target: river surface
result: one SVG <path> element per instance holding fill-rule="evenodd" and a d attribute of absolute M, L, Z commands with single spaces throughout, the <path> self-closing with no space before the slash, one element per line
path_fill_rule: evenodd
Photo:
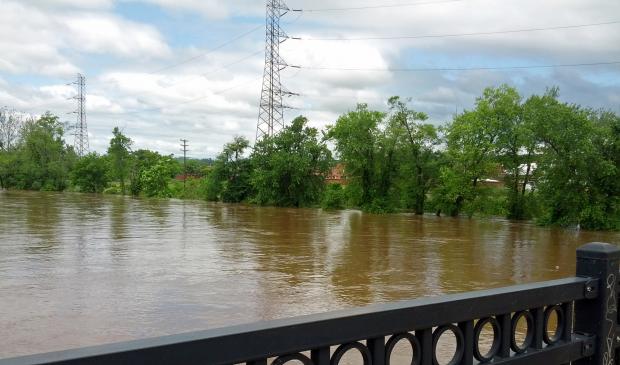
<path fill-rule="evenodd" d="M 327 212 L 316 209 L 287 209 L 173 200 L 145 200 L 116 196 L 0 191 L 0 357 L 42 352 L 219 327 L 235 324 L 307 314 L 383 302 L 559 278 L 574 275 L 576 247 L 590 241 L 620 242 L 620 234 L 541 228 L 531 224 L 494 219 L 476 220 L 407 215 L 370 215 L 355 211 Z"/>

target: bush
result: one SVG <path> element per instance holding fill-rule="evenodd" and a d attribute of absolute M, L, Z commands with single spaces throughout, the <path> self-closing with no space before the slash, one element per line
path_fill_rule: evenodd
<path fill-rule="evenodd" d="M 78 160 L 70 174 L 71 179 L 71 183 L 77 190 L 82 192 L 97 193 L 104 191 L 110 181 L 107 172 L 107 164 L 105 158 L 100 156 L 95 153 L 91 153 Z M 46 185 L 42 188 L 53 190 L 53 185 Z"/>
<path fill-rule="evenodd" d="M 322 200 L 321 207 L 326 210 L 334 210 L 343 209 L 345 206 L 345 192 L 340 184 L 328 184 L 324 191 Z"/>
<path fill-rule="evenodd" d="M 170 183 L 169 187 L 173 198 L 182 199 L 200 200 L 204 200 L 207 196 L 206 187 L 206 179 L 202 178 L 188 178 L 185 183 L 185 188 L 182 180 L 173 179 Z"/>

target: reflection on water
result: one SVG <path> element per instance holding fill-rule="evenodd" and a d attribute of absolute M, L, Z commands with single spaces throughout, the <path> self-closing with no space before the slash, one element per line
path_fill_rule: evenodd
<path fill-rule="evenodd" d="M 383 216 L 363 214 L 357 211 L 327 212 L 311 209 L 287 209 L 162 200 L 143 200 L 114 196 L 18 192 L 0 192 L 0 339 L 0 353 L 2 357 L 189 331 L 344 308 L 368 304 L 558 278 L 574 274 L 575 247 L 590 241 L 620 242 L 620 234 L 549 229 L 501 220 L 476 220 L 399 215 Z"/>

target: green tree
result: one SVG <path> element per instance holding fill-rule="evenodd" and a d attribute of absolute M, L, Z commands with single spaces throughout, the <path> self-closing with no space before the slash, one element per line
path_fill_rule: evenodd
<path fill-rule="evenodd" d="M 64 129 L 57 116 L 47 112 L 37 120 L 31 120 L 25 123 L 22 133 L 22 144 L 19 148 L 17 158 L 19 167 L 15 181 L 18 188 L 40 190 L 53 190 L 60 191 L 66 189 L 69 171 L 77 158 L 72 148 L 66 146 L 64 139 Z"/>
<path fill-rule="evenodd" d="M 527 215 L 525 203 L 527 187 L 530 182 L 532 167 L 532 162 L 535 155 L 536 142 L 530 127 L 523 117 L 523 107 L 521 101 L 521 97 L 516 89 L 503 84 L 498 88 L 488 88 L 485 97 L 486 103 L 481 104 L 478 110 L 483 115 L 494 120 L 493 125 L 498 128 L 498 137 L 494 151 L 498 172 L 505 173 L 505 181 L 508 194 L 506 211 L 509 219 L 525 219 Z"/>
<path fill-rule="evenodd" d="M 591 111 L 578 106 L 559 102 L 557 89 L 552 89 L 542 96 L 531 96 L 526 103 L 526 112 L 540 145 L 537 172 L 538 197 L 541 201 L 543 211 L 540 219 L 543 223 L 563 225 L 576 225 L 589 229 L 618 229 L 618 200 L 615 190 L 618 178 L 615 152 L 617 135 L 613 137 L 613 118 L 602 117 L 609 122 L 597 123 Z"/>
<path fill-rule="evenodd" d="M 480 210 L 480 206 L 484 203 L 484 193 L 489 189 L 481 189 L 480 180 L 498 173 L 503 168 L 497 159 L 498 150 L 502 149 L 501 143 L 502 139 L 508 143 L 512 135 L 504 130 L 514 123 L 520 112 L 519 105 L 519 96 L 515 90 L 504 85 L 499 88 L 489 88 L 485 89 L 482 96 L 476 100 L 475 109 L 468 111 L 456 116 L 452 122 L 446 128 L 446 137 L 448 165 L 443 167 L 441 174 L 441 182 L 434 194 L 444 194 L 436 199 L 444 203 L 438 208 L 457 216 L 464 208 L 469 216 Z M 519 148 L 511 152 L 519 154 Z"/>
<path fill-rule="evenodd" d="M 132 143 L 133 143 L 131 139 L 123 134 L 117 126 L 113 130 L 113 137 L 111 138 L 107 152 L 110 159 L 111 165 L 110 163 L 111 169 L 110 170 L 112 178 L 116 179 L 120 184 L 122 193 L 125 194 L 125 182 L 129 174 L 131 165 L 130 154 Z"/>
<path fill-rule="evenodd" d="M 72 185 L 78 188 L 80 192 L 101 193 L 106 187 L 109 182 L 108 169 L 108 165 L 105 158 L 93 152 L 79 159 L 76 163 L 70 175 Z"/>
<path fill-rule="evenodd" d="M 7 189 L 11 187 L 16 185 L 15 178 L 16 172 L 19 168 L 17 154 L 15 151 L 0 151 L 0 189 Z"/>
<path fill-rule="evenodd" d="M 356 110 L 340 116 L 334 125 L 328 126 L 326 137 L 335 142 L 335 147 L 339 160 L 345 164 L 345 170 L 351 186 L 351 191 L 360 191 L 360 196 L 352 197 L 354 205 L 362 207 L 370 207 L 375 200 L 378 175 L 377 169 L 378 161 L 377 153 L 379 141 L 380 127 L 385 117 L 385 113 L 369 110 L 367 104 L 358 104 Z"/>
<path fill-rule="evenodd" d="M 344 190 L 340 184 L 328 184 L 324 191 L 323 197 L 321 203 L 321 208 L 328 210 L 332 210 L 343 209 L 345 206 L 345 195 Z"/>
<path fill-rule="evenodd" d="M 325 143 L 319 140 L 317 129 L 308 127 L 306 118 L 301 116 L 294 119 L 290 126 L 285 127 L 280 133 L 272 137 L 265 138 L 257 143 L 251 156 L 253 169 L 251 181 L 255 192 L 254 200 L 260 204 L 266 204 L 280 206 L 308 206 L 318 203 L 321 198 L 326 176 L 332 163 L 331 154 Z"/>
<path fill-rule="evenodd" d="M 249 159 L 244 157 L 245 152 L 251 143 L 245 138 L 237 135 L 233 140 L 225 145 L 222 152 L 217 158 L 207 180 L 207 200 L 221 200 L 225 202 L 240 202 L 248 198 L 251 190 L 250 173 L 251 167 L 251 163 Z"/>
<path fill-rule="evenodd" d="M 169 186 L 169 182 L 180 170 L 180 165 L 170 157 L 166 156 L 161 158 L 153 165 L 142 170 L 140 174 L 140 184 L 142 188 L 142 192 L 148 197 L 170 198 L 172 194 Z"/>
<path fill-rule="evenodd" d="M 399 97 L 395 96 L 388 100 L 390 112 L 389 128 L 398 131 L 394 134 L 400 139 L 399 145 L 402 162 L 399 168 L 400 174 L 402 197 L 405 208 L 413 208 L 416 214 L 423 214 L 425 210 L 426 195 L 438 178 L 439 170 L 439 161 L 436 149 L 439 141 L 437 129 L 433 125 L 424 123 L 429 118 L 426 114 L 409 109 L 406 104 Z"/>
<path fill-rule="evenodd" d="M 144 149 L 140 149 L 131 153 L 130 182 L 130 191 L 132 195 L 136 196 L 140 195 L 142 188 L 141 176 L 142 172 L 154 166 L 163 156 L 156 152 Z"/>

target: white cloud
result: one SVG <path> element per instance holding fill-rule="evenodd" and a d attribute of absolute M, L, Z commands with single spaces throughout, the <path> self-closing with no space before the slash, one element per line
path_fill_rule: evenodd
<path fill-rule="evenodd" d="M 217 0 L 123 0 L 126 1 L 132 1 L 150 3 L 155 4 L 167 9 L 178 12 L 196 12 L 208 19 L 224 19 L 236 15 L 253 15 L 264 14 L 264 3 L 260 1 L 236 0 L 229 0 L 225 1 Z"/>
<path fill-rule="evenodd" d="M 63 22 L 67 29 L 67 38 L 74 48 L 86 52 L 104 54 L 114 54 L 129 57 L 139 58 L 144 57 L 160 57 L 169 55 L 170 51 L 160 34 L 153 27 L 124 20 L 114 16 L 86 13 L 88 14 L 74 14 L 67 16 L 59 16 L 59 20 Z"/>
<path fill-rule="evenodd" d="M 31 5 L 47 9 L 62 8 L 73 8 L 96 9 L 107 9 L 113 7 L 114 0 L 52 0 L 54 1 L 46 0 L 30 0 L 27 2 Z"/>
<path fill-rule="evenodd" d="M 99 12 L 78 11 L 71 9 L 61 11 L 48 3 L 48 8 L 43 7 L 46 3 L 39 1 L 31 5 L 10 1 L 3 1 L 0 16 L 0 70 L 16 74 L 24 73 L 63 77 L 73 74 L 83 68 L 77 65 L 75 60 L 84 54 L 94 53 L 134 58 L 164 57 L 171 52 L 160 34 L 154 27 L 125 20 L 117 16 Z M 64 1 L 59 5 L 67 6 L 74 3 L 70 1 Z M 93 7 L 98 4 L 103 6 L 105 2 L 96 2 Z"/>
<path fill-rule="evenodd" d="M 134 147 L 155 149 L 163 153 L 178 153 L 178 138 L 189 138 L 193 157 L 215 156 L 226 141 L 239 134 L 254 140 L 263 68 L 263 57 L 260 53 L 240 62 L 236 62 L 262 47 L 264 35 L 259 31 L 214 52 L 208 53 L 215 46 L 248 29 L 248 19 L 265 16 L 264 2 L 241 0 L 117 0 L 155 4 L 168 11 L 167 27 L 187 26 L 187 15 L 200 14 L 205 21 L 190 25 L 204 32 L 223 35 L 209 38 L 207 45 L 185 38 L 182 44 L 166 44 L 164 37 L 174 41 L 180 34 L 162 34 L 167 28 L 157 29 L 154 23 L 132 21 L 115 12 L 112 0 L 79 1 L 75 0 L 23 2 L 1 0 L 0 24 L 0 63 L 0 102 L 33 113 L 51 110 L 69 121 L 74 117 L 65 114 L 75 109 L 75 102 L 67 99 L 75 93 L 72 86 L 45 79 L 28 83 L 28 77 L 43 74 L 70 79 L 78 69 L 87 74 L 87 116 L 92 148 L 104 152 L 113 127 L 118 125 L 136 142 Z M 286 110 L 287 120 L 301 114 L 309 116 L 312 126 L 321 127 L 333 123 L 341 113 L 354 109 L 357 102 L 365 102 L 374 108 L 385 110 L 386 99 L 392 95 L 411 96 L 413 108 L 428 113 L 433 123 L 446 122 L 456 110 L 470 107 L 483 88 L 507 82 L 518 86 L 524 95 L 544 92 L 546 86 L 559 85 L 564 100 L 590 106 L 617 108 L 620 92 L 620 66 L 527 70 L 444 72 L 373 72 L 287 69 L 282 72 L 282 81 L 286 88 L 303 96 L 286 99 L 286 103 L 299 109 Z M 568 30 L 440 39 L 375 41 L 286 41 L 282 46 L 282 55 L 289 64 L 320 67 L 375 69 L 412 67 L 522 65 L 620 60 L 620 39 L 619 24 Z M 603 22 L 620 13 L 620 3 L 603 0 L 551 0 L 542 2 L 531 0 L 470 0 L 459 3 L 332 13 L 306 13 L 296 21 L 294 14 L 286 15 L 282 24 L 289 35 L 306 37 L 355 37 L 460 33 Z M 315 8 L 382 4 L 376 0 L 288 0 L 290 8 Z M 154 73 L 147 72 L 190 58 L 196 60 Z M 106 55 L 122 57 L 124 61 L 109 64 L 98 59 Z M 26 82 L 13 81 L 15 75 L 26 76 Z"/>

